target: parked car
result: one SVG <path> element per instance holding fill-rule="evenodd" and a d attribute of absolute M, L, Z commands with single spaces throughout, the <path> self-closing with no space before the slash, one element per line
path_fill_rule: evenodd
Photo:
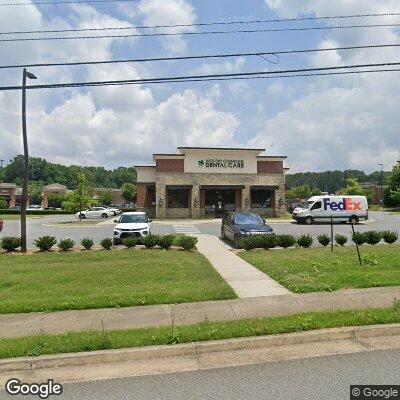
<path fill-rule="evenodd" d="M 4 225 L 3 219 L 0 218 L 0 234 L 3 228 L 3 224 Z"/>
<path fill-rule="evenodd" d="M 112 211 L 113 215 L 114 216 L 115 216 L 120 213 L 120 211 L 118 207 L 112 206 L 100 206 L 106 208 Z"/>
<path fill-rule="evenodd" d="M 102 218 L 106 218 L 110 217 L 114 215 L 114 212 L 109 209 L 105 207 L 100 207 L 96 206 L 98 207 L 92 207 L 86 210 L 82 211 L 78 211 L 75 215 L 76 218 L 84 219 L 86 218 L 91 219 Z"/>
<path fill-rule="evenodd" d="M 43 207 L 39 205 L 28 205 L 26 208 L 27 211 L 43 211 Z"/>
<path fill-rule="evenodd" d="M 128 237 L 142 237 L 147 236 L 150 232 L 150 221 L 147 216 L 145 212 L 126 212 L 121 215 L 119 219 L 115 220 L 117 224 L 114 228 L 114 244 L 121 244 L 122 240 Z"/>
<path fill-rule="evenodd" d="M 349 222 L 352 224 L 356 224 L 363 219 L 368 220 L 368 204 L 366 196 L 344 195 L 342 196 L 314 196 L 309 199 L 299 207 L 295 208 L 292 214 L 293 219 L 300 223 L 304 223 L 309 225 L 319 221 L 329 222 L 331 219 L 336 222 Z"/>
<path fill-rule="evenodd" d="M 232 241 L 237 249 L 240 245 L 240 240 L 244 237 L 250 235 L 254 235 L 269 234 L 273 233 L 273 229 L 261 218 L 261 216 L 255 213 L 250 213 L 234 212 L 232 213 L 226 213 L 222 220 L 221 233 L 222 239 Z"/>

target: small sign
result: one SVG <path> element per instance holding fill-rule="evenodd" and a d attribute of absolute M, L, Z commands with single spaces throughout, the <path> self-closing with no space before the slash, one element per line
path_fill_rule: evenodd
<path fill-rule="evenodd" d="M 198 165 L 199 167 L 212 168 L 244 168 L 244 160 L 230 159 L 201 159 L 203 160 L 198 160 Z"/>

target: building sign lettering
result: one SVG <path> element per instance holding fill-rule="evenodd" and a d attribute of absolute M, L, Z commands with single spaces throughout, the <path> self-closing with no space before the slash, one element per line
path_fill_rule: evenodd
<path fill-rule="evenodd" d="M 198 161 L 198 167 L 215 168 L 244 168 L 244 160 L 226 159 L 203 159 Z"/>

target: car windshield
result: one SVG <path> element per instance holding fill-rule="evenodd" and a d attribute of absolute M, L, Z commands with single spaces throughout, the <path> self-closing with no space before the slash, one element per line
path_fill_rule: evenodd
<path fill-rule="evenodd" d="M 300 208 L 305 209 L 310 209 L 311 207 L 314 203 L 314 201 L 307 201 L 301 205 Z"/>
<path fill-rule="evenodd" d="M 143 214 L 128 215 L 126 214 L 124 215 L 122 215 L 119 222 L 122 223 L 147 223 L 148 221 L 147 216 Z"/>
<path fill-rule="evenodd" d="M 263 224 L 263 220 L 262 219 L 259 215 L 255 214 L 236 214 L 235 216 L 235 220 L 236 224 L 242 225 L 247 224 L 254 224 L 258 225 Z"/>

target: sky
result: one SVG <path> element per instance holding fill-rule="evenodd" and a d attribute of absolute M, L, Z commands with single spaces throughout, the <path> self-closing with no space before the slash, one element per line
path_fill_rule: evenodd
<path fill-rule="evenodd" d="M 381 162 L 388 171 L 400 157 L 400 71 L 359 75 L 269 79 L 216 82 L 200 82 L 88 88 L 29 90 L 27 94 L 27 115 L 30 155 L 63 164 L 100 165 L 109 168 L 152 163 L 152 154 L 174 152 L 177 146 L 238 147 L 265 148 L 268 155 L 288 155 L 286 165 L 291 172 L 358 169 L 368 172 L 378 170 Z M 70 29 L 172 24 L 185 24 L 310 16 L 331 16 L 370 13 L 400 12 L 397 0 L 245 0 L 141 0 L 128 2 L 16 6 L 0 6 L 0 32 L 51 29 Z M 216 35 L 192 35 L 20 42 L 0 42 L 0 65 L 45 62 L 61 62 L 270 51 L 394 43 L 400 43 L 400 30 L 395 27 L 361 29 L 249 33 Z M 400 62 L 400 47 L 387 49 L 349 50 L 280 56 L 276 65 L 258 56 L 200 60 L 62 67 L 33 67 L 29 69 L 39 78 L 34 83 L 60 83 L 81 81 L 128 79 L 183 75 L 267 71 L 278 69 L 305 68 L 347 65 L 361 63 Z M 0 92 L 0 159 L 7 161 L 22 151 L 21 126 L 21 92 Z M 400 23 L 400 16 L 388 17 L 257 24 L 210 27 L 214 30 L 299 27 L 356 24 L 382 24 Z M 1 69 L 0 76 L 2 86 L 21 84 L 21 69 Z M 194 32 L 208 29 L 194 26 L 168 29 L 175 32 Z"/>

